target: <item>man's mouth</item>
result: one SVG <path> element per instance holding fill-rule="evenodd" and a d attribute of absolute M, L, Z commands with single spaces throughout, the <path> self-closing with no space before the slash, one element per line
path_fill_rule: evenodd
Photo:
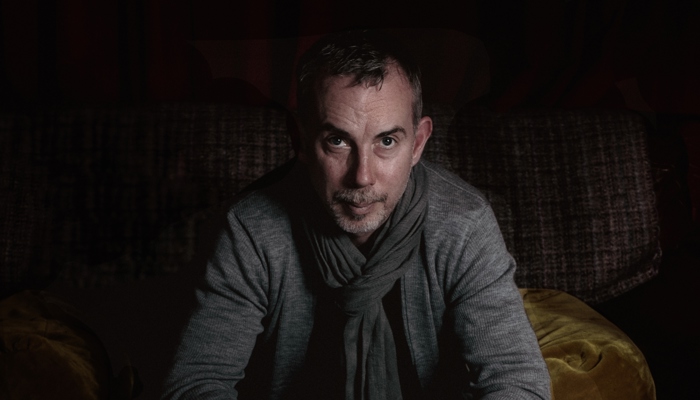
<path fill-rule="evenodd" d="M 345 213 L 349 214 L 357 218 L 362 218 L 372 212 L 376 209 L 375 205 L 386 201 L 386 195 L 379 195 L 370 192 L 352 191 L 347 191 L 340 192 L 335 194 L 333 198 L 333 202 L 341 206 L 345 211 Z"/>
<path fill-rule="evenodd" d="M 344 203 L 351 213 L 357 215 L 363 215 L 368 214 L 371 210 L 372 206 L 376 203 L 372 202 L 367 202 L 369 203 Z"/>

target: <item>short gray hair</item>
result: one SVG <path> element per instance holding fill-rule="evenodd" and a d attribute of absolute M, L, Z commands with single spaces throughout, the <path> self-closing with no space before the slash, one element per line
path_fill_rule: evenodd
<path fill-rule="evenodd" d="M 376 30 L 362 30 L 342 32 L 328 35 L 321 38 L 301 57 L 297 71 L 297 100 L 298 112 L 302 125 L 307 125 L 309 117 L 315 112 L 315 86 L 321 79 L 332 76 L 354 76 L 354 85 L 364 84 L 368 86 L 381 85 L 388 72 L 387 67 L 392 64 L 397 64 L 408 79 L 413 93 L 412 110 L 414 127 L 417 126 L 422 114 L 422 90 L 420 80 L 420 69 L 400 43 L 386 33 Z"/>

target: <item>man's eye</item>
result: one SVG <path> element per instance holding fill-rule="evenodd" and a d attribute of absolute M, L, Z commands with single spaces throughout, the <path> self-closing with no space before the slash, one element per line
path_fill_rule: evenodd
<path fill-rule="evenodd" d="M 385 137 L 381 139 L 381 144 L 386 147 L 388 147 L 392 146 L 395 142 L 395 141 L 393 138 L 389 137 Z"/>
<path fill-rule="evenodd" d="M 330 137 L 332 138 L 328 138 L 328 142 L 333 146 L 342 146 L 343 144 L 343 139 L 336 137 Z"/>

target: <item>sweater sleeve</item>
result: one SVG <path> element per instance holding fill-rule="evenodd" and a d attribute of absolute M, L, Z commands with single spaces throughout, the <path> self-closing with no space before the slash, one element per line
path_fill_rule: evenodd
<path fill-rule="evenodd" d="M 244 371 L 255 345 L 257 336 L 263 331 L 262 321 L 267 311 L 267 271 L 250 238 L 232 212 L 229 216 L 229 227 L 219 236 L 215 250 L 207 266 L 204 282 L 197 290 L 197 305 L 185 329 L 170 372 L 165 384 L 164 399 L 237 399 L 237 392 L 235 386 L 244 377 Z"/>
<path fill-rule="evenodd" d="M 550 399 L 550 384 L 548 370 L 543 358 L 534 332 L 525 313 L 522 300 L 513 278 L 516 263 L 507 251 L 495 218 L 490 206 L 486 206 L 474 225 L 464 236 L 464 242 L 457 248 L 449 279 L 451 288 L 446 294 L 447 307 L 460 347 L 461 356 L 468 369 L 472 388 L 477 398 L 484 399 Z"/>

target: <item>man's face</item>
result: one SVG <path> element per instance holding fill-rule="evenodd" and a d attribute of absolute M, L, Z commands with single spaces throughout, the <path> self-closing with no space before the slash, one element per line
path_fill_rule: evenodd
<path fill-rule="evenodd" d="M 317 87 L 317 116 L 314 128 L 306 133 L 305 145 L 300 158 L 306 163 L 315 189 L 340 228 L 350 234 L 355 244 L 363 244 L 388 218 L 405 190 L 412 166 L 419 161 L 423 148 L 432 130 L 432 121 L 427 117 L 422 118 L 414 130 L 412 110 L 413 93 L 408 80 L 396 66 L 390 64 L 389 71 L 381 85 L 367 87 L 363 84 L 352 86 L 353 77 L 327 77 Z"/>

